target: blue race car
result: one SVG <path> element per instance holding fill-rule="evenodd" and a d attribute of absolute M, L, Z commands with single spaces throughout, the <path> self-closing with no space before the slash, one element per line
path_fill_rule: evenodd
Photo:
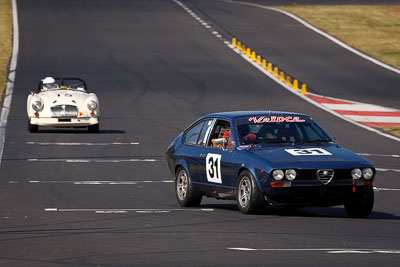
<path fill-rule="evenodd" d="M 311 117 L 303 114 L 266 111 L 241 111 L 210 114 L 199 118 L 173 140 L 166 152 L 166 157 L 171 174 L 175 181 L 175 190 L 178 203 L 183 207 L 198 206 L 203 196 L 225 199 L 236 200 L 241 213 L 252 213 L 264 208 L 265 204 L 288 207 L 325 206 L 344 205 L 347 212 L 351 217 L 366 217 L 371 213 L 374 202 L 373 182 L 376 170 L 370 162 L 356 154 L 342 147 Z"/>

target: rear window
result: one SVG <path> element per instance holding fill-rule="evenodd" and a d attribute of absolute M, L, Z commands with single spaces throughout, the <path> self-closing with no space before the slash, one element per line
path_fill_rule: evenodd
<path fill-rule="evenodd" d="M 204 124 L 204 121 L 201 121 L 193 126 L 185 133 L 184 142 L 186 144 L 193 144 L 193 145 L 197 144 L 200 134 Z"/>
<path fill-rule="evenodd" d="M 213 119 L 207 119 L 209 120 L 204 120 L 197 123 L 185 132 L 184 138 L 184 142 L 185 144 L 198 145 L 202 145 L 204 146 L 210 133 L 212 125 Z"/>

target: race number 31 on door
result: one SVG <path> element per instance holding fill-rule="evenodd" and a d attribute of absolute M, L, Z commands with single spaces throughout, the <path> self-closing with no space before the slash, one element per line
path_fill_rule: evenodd
<path fill-rule="evenodd" d="M 222 184 L 221 171 L 221 156 L 222 155 L 209 153 L 206 158 L 206 165 L 207 181 L 209 182 Z"/>

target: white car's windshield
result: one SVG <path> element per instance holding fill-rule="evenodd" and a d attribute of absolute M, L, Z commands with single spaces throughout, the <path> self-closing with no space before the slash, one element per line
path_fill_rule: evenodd
<path fill-rule="evenodd" d="M 43 84 L 42 89 L 43 90 L 54 90 L 59 89 L 59 85 L 56 83 L 45 83 L 47 84 Z"/>
<path fill-rule="evenodd" d="M 69 84 L 67 85 L 68 89 L 74 90 L 85 91 L 85 87 L 84 84 L 80 83 L 71 83 L 73 84 Z"/>
<path fill-rule="evenodd" d="M 86 87 L 86 83 L 82 80 L 78 78 L 55 78 L 55 82 L 53 83 L 41 83 L 39 86 L 39 91 L 61 90 L 74 90 L 79 91 L 86 92 L 87 88 Z"/>

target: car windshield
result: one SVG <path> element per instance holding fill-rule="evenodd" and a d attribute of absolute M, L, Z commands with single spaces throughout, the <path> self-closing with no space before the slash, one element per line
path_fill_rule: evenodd
<path fill-rule="evenodd" d="M 56 83 L 45 83 L 47 84 L 43 84 L 42 89 L 43 90 L 55 90 L 59 89 L 59 85 Z"/>
<path fill-rule="evenodd" d="M 66 90 L 64 89 L 70 90 L 86 92 L 87 90 L 85 82 L 83 80 L 76 78 L 55 78 L 56 82 L 54 83 L 48 83 L 42 84 L 42 82 L 39 86 L 39 90 L 43 91 L 56 90 Z"/>
<path fill-rule="evenodd" d="M 262 116 L 246 117 L 237 119 L 236 122 L 237 131 L 241 145 L 267 145 L 289 143 L 295 144 L 304 143 L 334 142 L 330 136 L 316 123 L 311 118 L 303 116 L 295 116 L 279 115 L 273 116 L 269 115 L 267 116 Z"/>
<path fill-rule="evenodd" d="M 68 84 L 66 85 L 68 89 L 74 90 L 85 91 L 85 87 L 83 83 L 70 83 L 72 84 Z"/>

